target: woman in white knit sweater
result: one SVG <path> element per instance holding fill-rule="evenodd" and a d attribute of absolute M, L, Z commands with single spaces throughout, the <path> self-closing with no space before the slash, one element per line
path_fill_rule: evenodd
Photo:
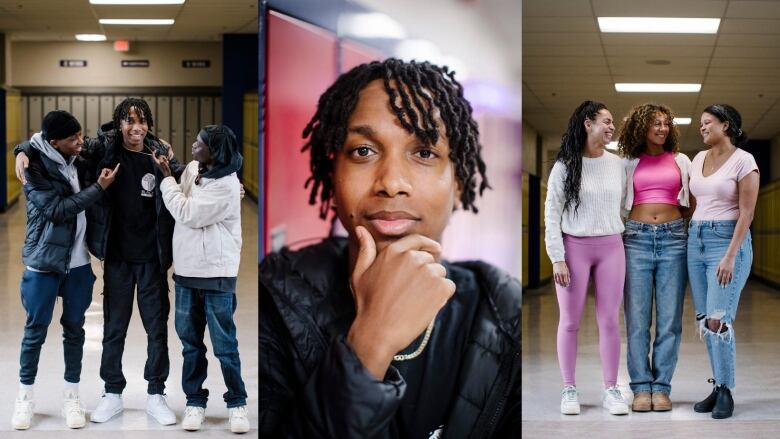
<path fill-rule="evenodd" d="M 621 234 L 624 228 L 621 218 L 621 208 L 625 193 L 625 174 L 621 159 L 605 149 L 615 130 L 611 114 L 604 104 L 586 100 L 573 113 L 549 178 L 545 209 L 546 245 L 548 254 L 552 262 L 560 313 L 557 340 L 559 363 L 564 383 L 561 401 L 561 413 L 566 414 L 579 414 L 580 410 L 575 381 L 578 330 L 585 303 L 588 284 L 592 279 L 595 289 L 596 314 L 599 328 L 599 351 L 602 363 L 604 388 L 603 405 L 611 414 L 628 414 L 628 407 L 616 384 L 620 353 L 619 315 L 625 276 L 625 256 Z"/>

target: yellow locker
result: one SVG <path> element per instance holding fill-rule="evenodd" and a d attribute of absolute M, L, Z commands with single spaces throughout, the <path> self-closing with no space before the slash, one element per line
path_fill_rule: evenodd
<path fill-rule="evenodd" d="M 6 145 L 6 169 L 7 189 L 6 198 L 8 205 L 16 200 L 21 194 L 21 185 L 15 176 L 14 163 L 15 159 L 13 155 L 12 151 L 15 146 L 23 141 L 24 136 L 22 132 L 22 100 L 21 93 L 17 91 L 6 90 L 6 137 L 5 141 Z"/>

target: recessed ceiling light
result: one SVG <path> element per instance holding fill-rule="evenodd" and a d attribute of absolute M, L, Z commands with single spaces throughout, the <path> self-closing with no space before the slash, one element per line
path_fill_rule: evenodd
<path fill-rule="evenodd" d="M 601 32 L 610 33 L 666 33 L 689 34 L 713 34 L 717 33 L 720 21 L 718 18 L 687 18 L 665 17 L 598 17 L 598 21 Z"/>
<path fill-rule="evenodd" d="M 617 92 L 699 92 L 701 88 L 701 84 L 681 83 L 616 83 L 615 88 Z"/>
<path fill-rule="evenodd" d="M 673 120 L 676 125 L 690 125 L 692 120 L 691 118 L 683 117 L 675 117 Z"/>
<path fill-rule="evenodd" d="M 156 5 L 177 4 L 181 4 L 185 3 L 185 0 L 90 0 L 90 4 L 103 5 Z"/>
<path fill-rule="evenodd" d="M 80 41 L 106 41 L 106 36 L 101 34 L 77 34 L 76 33 L 75 38 Z"/>
<path fill-rule="evenodd" d="M 174 24 L 175 19 L 99 19 L 100 24 L 111 25 L 170 25 Z"/>

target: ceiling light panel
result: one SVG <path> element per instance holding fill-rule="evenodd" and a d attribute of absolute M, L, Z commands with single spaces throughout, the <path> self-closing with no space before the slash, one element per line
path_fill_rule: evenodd
<path fill-rule="evenodd" d="M 615 90 L 618 92 L 699 92 L 701 89 L 701 84 L 685 83 L 615 83 Z"/>
<path fill-rule="evenodd" d="M 99 19 L 100 24 L 109 25 L 170 25 L 174 24 L 175 20 L 173 19 Z"/>
<path fill-rule="evenodd" d="M 713 18 L 688 18 L 666 17 L 598 17 L 598 21 L 601 32 L 608 33 L 662 33 L 685 34 L 713 34 L 717 33 L 721 19 Z"/>
<path fill-rule="evenodd" d="M 185 0 L 90 0 L 90 4 L 97 5 L 174 5 L 181 4 L 185 3 Z"/>

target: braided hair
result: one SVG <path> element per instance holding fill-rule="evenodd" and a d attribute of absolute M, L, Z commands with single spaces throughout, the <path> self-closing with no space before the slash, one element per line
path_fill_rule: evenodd
<path fill-rule="evenodd" d="M 129 116 L 131 108 L 135 107 L 136 114 L 141 120 L 146 122 L 149 128 L 153 128 L 154 124 L 152 112 L 147 102 L 143 98 L 128 97 L 121 102 L 114 110 L 113 115 L 113 122 L 114 126 L 117 130 L 120 129 L 121 121 L 126 121 Z"/>
<path fill-rule="evenodd" d="M 565 198 L 564 211 L 574 205 L 575 216 L 580 203 L 579 195 L 582 175 L 582 159 L 583 149 L 587 142 L 587 134 L 584 124 L 585 118 L 595 121 L 599 112 L 607 107 L 604 104 L 588 100 L 580 104 L 571 115 L 566 132 L 562 135 L 561 147 L 556 157 L 556 161 L 560 161 L 566 168 L 566 176 L 564 184 L 564 192 Z"/>
<path fill-rule="evenodd" d="M 714 104 L 705 108 L 703 112 L 711 114 L 722 122 L 728 122 L 729 124 L 726 133 L 729 137 L 733 146 L 742 147 L 748 143 L 748 136 L 741 128 L 742 121 L 740 113 L 732 106 L 725 104 Z"/>
<path fill-rule="evenodd" d="M 472 116 L 472 107 L 463 95 L 463 87 L 454 77 L 454 71 L 425 62 L 407 62 L 393 58 L 359 65 L 340 76 L 320 97 L 316 112 L 303 131 L 303 138 L 308 139 L 301 151 L 310 151 L 310 163 L 311 175 L 306 182 L 305 187 L 312 185 L 308 204 L 315 205 L 319 197 L 321 218 L 325 219 L 331 207 L 334 190 L 332 181 L 335 156 L 342 148 L 347 136 L 348 120 L 357 103 L 360 91 L 371 81 L 382 78 L 393 112 L 404 129 L 426 144 L 433 145 L 438 141 L 440 133 L 435 117 L 437 110 L 445 128 L 450 147 L 449 157 L 455 166 L 455 175 L 463 189 L 459 198 L 463 207 L 476 213 L 475 199 L 478 191 L 480 196 L 489 186 L 486 175 L 486 166 L 481 156 L 481 146 L 478 140 L 478 127 Z"/>

